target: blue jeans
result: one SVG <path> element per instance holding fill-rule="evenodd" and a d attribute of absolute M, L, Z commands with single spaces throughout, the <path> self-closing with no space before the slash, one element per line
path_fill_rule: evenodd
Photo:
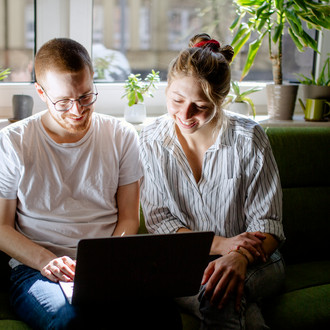
<path fill-rule="evenodd" d="M 16 313 L 19 317 L 34 329 L 61 329 L 74 328 L 77 317 L 77 312 L 75 308 L 68 303 L 58 283 L 53 282 L 42 276 L 40 272 L 23 265 L 15 267 L 12 271 L 11 278 L 10 299 Z"/>
<path fill-rule="evenodd" d="M 150 300 L 146 299 L 135 299 L 111 301 L 102 302 L 100 305 L 94 302 L 84 308 L 75 307 L 68 303 L 61 289 L 59 284 L 53 282 L 42 276 L 40 272 L 21 264 L 13 269 L 11 275 L 11 282 L 10 295 L 11 303 L 16 313 L 22 320 L 33 328 L 42 330 L 49 329 L 107 329 L 111 328 L 116 329 L 131 329 L 140 327 L 144 329 L 173 329 L 178 330 L 182 328 L 180 315 L 172 299 L 162 298 Z"/>
<path fill-rule="evenodd" d="M 253 330 L 269 329 L 264 320 L 260 310 L 260 306 L 262 299 L 271 296 L 280 290 L 283 284 L 285 275 L 284 268 L 284 262 L 279 252 L 275 251 L 266 263 L 255 265 L 248 268 L 245 280 L 245 284 L 244 295 L 242 299 L 240 313 L 235 310 L 235 299 L 229 300 L 227 304 L 220 310 L 215 306 L 211 305 L 209 301 L 204 296 L 205 286 L 202 287 L 198 295 L 179 299 L 178 303 L 189 312 L 195 314 L 201 321 L 201 329 L 214 330 L 227 330 L 231 329 L 240 330 L 244 329 Z"/>

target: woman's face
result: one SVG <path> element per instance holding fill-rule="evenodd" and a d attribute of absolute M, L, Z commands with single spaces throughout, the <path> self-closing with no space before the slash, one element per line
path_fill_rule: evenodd
<path fill-rule="evenodd" d="M 169 113 L 174 119 L 177 126 L 183 134 L 190 134 L 207 127 L 215 116 L 216 110 L 212 102 L 207 97 L 203 91 L 200 83 L 194 77 L 186 76 L 183 76 L 173 79 L 170 85 L 168 86 L 166 94 L 167 98 L 167 108 Z"/>

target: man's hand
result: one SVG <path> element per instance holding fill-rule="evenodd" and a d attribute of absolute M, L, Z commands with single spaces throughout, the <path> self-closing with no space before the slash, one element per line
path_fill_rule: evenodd
<path fill-rule="evenodd" d="M 227 303 L 229 298 L 237 296 L 235 305 L 237 310 L 239 310 L 244 290 L 244 284 L 248 263 L 245 257 L 238 253 L 230 253 L 211 262 L 209 264 L 205 270 L 202 281 L 202 285 L 206 284 L 205 294 L 205 298 L 209 300 L 211 304 L 216 305 L 220 309 Z"/>
<path fill-rule="evenodd" d="M 41 274 L 49 279 L 54 282 L 63 281 L 68 282 L 73 281 L 73 279 L 75 274 L 75 270 L 76 262 L 71 259 L 70 257 L 64 256 L 63 257 L 57 258 L 50 261 L 47 265 L 42 268 L 41 273 Z"/>

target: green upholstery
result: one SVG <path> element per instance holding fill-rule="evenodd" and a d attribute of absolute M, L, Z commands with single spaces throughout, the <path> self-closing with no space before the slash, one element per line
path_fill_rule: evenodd
<path fill-rule="evenodd" d="M 266 301 L 263 312 L 267 322 L 273 329 L 283 330 L 288 329 L 330 329 L 330 265 L 328 236 L 330 232 L 330 173 L 329 169 L 330 159 L 330 128 L 295 128 L 291 127 L 283 128 L 264 128 L 268 136 L 279 168 L 283 193 L 283 222 L 285 234 L 287 239 L 281 250 L 287 264 L 285 285 L 282 292 Z M 18 321 L 9 306 L 8 291 L 8 257 L 0 253 L 0 329 L 25 330 L 29 328 L 22 322 Z M 199 322 L 195 317 L 182 313 L 183 325 L 185 330 L 199 330 Z M 141 210 L 141 223 L 139 233 L 146 233 L 143 215 Z"/>

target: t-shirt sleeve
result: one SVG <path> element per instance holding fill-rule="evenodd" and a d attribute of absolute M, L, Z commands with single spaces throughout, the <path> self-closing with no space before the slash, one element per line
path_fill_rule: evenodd
<path fill-rule="evenodd" d="M 19 163 L 19 153 L 15 149 L 11 140 L 7 134 L 3 130 L 0 134 L 0 198 L 9 199 L 17 199 L 18 181 L 20 176 L 19 171 L 20 166 Z"/>
<path fill-rule="evenodd" d="M 138 181 L 142 176 L 142 169 L 140 160 L 139 149 L 138 135 L 135 129 L 129 125 L 123 125 L 121 140 L 121 155 L 119 165 L 119 186 L 129 184 Z"/>

